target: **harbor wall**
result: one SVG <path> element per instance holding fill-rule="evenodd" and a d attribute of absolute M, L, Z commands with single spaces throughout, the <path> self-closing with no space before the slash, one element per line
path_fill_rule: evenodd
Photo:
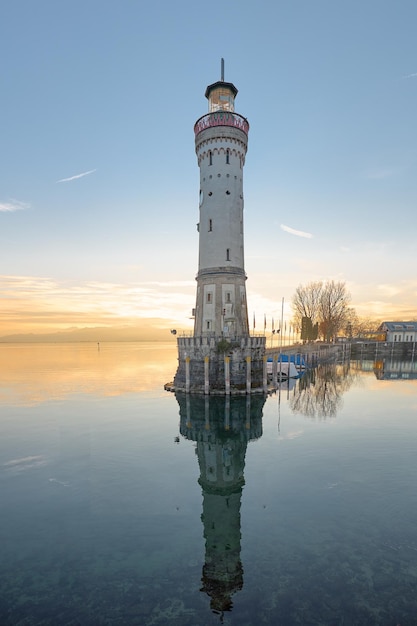
<path fill-rule="evenodd" d="M 203 337 L 178 337 L 178 367 L 172 387 L 174 391 L 184 391 L 188 393 L 219 394 L 232 394 L 261 393 L 267 391 L 267 383 L 265 349 L 265 336 L 253 337 L 246 336 L 232 340 L 227 338 Z"/>

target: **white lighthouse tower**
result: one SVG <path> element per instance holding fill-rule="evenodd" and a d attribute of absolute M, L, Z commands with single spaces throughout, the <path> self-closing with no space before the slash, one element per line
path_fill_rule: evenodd
<path fill-rule="evenodd" d="M 266 391 L 265 337 L 250 337 L 249 332 L 246 287 L 246 275 L 244 266 L 243 173 L 248 142 L 249 123 L 246 118 L 235 112 L 235 100 L 238 90 L 233 84 L 224 81 L 224 63 L 222 58 L 221 80 L 208 86 L 205 93 L 208 103 L 208 112 L 197 120 L 194 127 L 196 152 L 200 173 L 199 208 L 199 261 L 198 265 L 194 333 L 192 337 L 178 337 L 179 364 L 173 385 L 174 389 L 194 393 L 248 393 Z"/>
<path fill-rule="evenodd" d="M 223 59 L 221 80 L 207 87 L 205 95 L 208 100 L 209 112 L 195 123 L 195 145 L 200 173 L 199 267 L 197 277 L 197 291 L 194 335 L 233 338 L 249 335 L 244 262 L 243 209 L 243 170 L 247 148 L 249 125 L 246 119 L 235 112 L 234 102 L 238 91 L 232 83 L 224 82 Z"/>

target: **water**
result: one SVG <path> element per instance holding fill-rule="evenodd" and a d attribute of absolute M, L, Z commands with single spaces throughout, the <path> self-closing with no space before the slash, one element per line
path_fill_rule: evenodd
<path fill-rule="evenodd" d="M 263 624 L 416 626 L 417 622 L 417 503 L 416 488 L 417 382 L 413 366 L 366 362 L 319 368 L 313 375 L 267 398 L 214 399 L 178 397 L 163 391 L 163 384 L 172 379 L 176 364 L 176 344 L 122 344 L 0 345 L 0 477 L 1 499 L 0 534 L 0 625 L 158 625 Z"/>

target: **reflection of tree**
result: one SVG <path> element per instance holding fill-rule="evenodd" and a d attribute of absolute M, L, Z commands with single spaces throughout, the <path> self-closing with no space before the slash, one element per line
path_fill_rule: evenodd
<path fill-rule="evenodd" d="M 351 371 L 349 362 L 341 364 L 323 364 L 313 369 L 306 372 L 303 377 L 299 380 L 299 384 L 294 394 L 290 399 L 290 405 L 293 411 L 311 417 L 335 417 L 342 404 L 342 395 L 349 389 L 358 373 Z"/>
<path fill-rule="evenodd" d="M 244 483 L 244 470 L 246 449 L 249 441 L 258 438 L 262 435 L 262 409 L 266 398 L 253 396 L 235 397 L 208 397 L 193 396 L 177 393 L 176 397 L 180 406 L 180 431 L 183 436 L 197 443 L 196 449 L 200 470 L 199 482 L 202 488 L 203 498 L 203 511 L 201 519 L 204 525 L 205 549 L 205 563 L 203 567 L 201 590 L 208 594 L 211 599 L 211 608 L 221 613 L 232 609 L 231 596 L 243 587 L 243 569 L 240 557 L 241 546 L 240 517 L 241 496 Z"/>

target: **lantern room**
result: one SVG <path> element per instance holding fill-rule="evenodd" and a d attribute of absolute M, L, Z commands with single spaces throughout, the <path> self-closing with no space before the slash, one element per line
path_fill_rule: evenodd
<path fill-rule="evenodd" d="M 238 92 L 237 88 L 231 83 L 219 81 L 208 86 L 205 93 L 205 96 L 208 100 L 209 107 L 208 111 L 211 113 L 219 111 L 234 112 L 234 100 Z"/>

